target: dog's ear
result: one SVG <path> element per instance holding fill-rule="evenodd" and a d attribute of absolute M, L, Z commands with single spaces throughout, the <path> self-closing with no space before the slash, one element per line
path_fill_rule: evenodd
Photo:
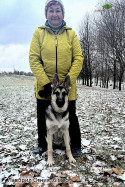
<path fill-rule="evenodd" d="M 56 86 L 60 85 L 59 84 L 59 79 L 57 73 L 54 75 L 54 76 L 51 86 L 53 90 Z"/>
<path fill-rule="evenodd" d="M 68 92 L 70 90 L 71 86 L 70 76 L 68 75 L 67 75 L 63 83 L 63 85 L 67 90 Z"/>

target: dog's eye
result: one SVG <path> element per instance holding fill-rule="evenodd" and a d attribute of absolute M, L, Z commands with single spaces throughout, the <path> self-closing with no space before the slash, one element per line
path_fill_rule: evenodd
<path fill-rule="evenodd" d="M 64 92 L 62 92 L 62 95 L 65 96 L 67 94 Z"/>
<path fill-rule="evenodd" d="M 60 93 L 57 91 L 56 94 L 58 97 Z"/>

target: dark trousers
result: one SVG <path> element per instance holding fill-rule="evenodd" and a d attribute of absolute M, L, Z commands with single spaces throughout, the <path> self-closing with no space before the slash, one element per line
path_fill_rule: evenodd
<path fill-rule="evenodd" d="M 38 146 L 43 148 L 45 151 L 47 148 L 46 135 L 46 128 L 45 115 L 45 111 L 48 106 L 50 103 L 50 101 L 48 100 L 41 100 L 37 99 L 37 119 L 38 135 Z M 69 101 L 69 119 L 70 123 L 69 128 L 70 139 L 71 147 L 74 148 L 81 148 L 81 136 L 79 124 L 78 119 L 76 115 L 76 102 L 74 101 Z"/>

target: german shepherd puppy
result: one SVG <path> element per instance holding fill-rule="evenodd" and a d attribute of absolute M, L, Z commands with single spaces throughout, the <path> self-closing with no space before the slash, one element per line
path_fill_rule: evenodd
<path fill-rule="evenodd" d="M 54 164 L 53 155 L 53 142 L 55 145 L 67 147 L 66 148 L 67 156 L 68 156 L 69 160 L 69 162 L 76 162 L 72 155 L 70 146 L 69 127 L 69 119 L 68 102 L 69 104 L 68 98 L 68 94 L 71 87 L 70 78 L 71 77 L 67 76 L 66 77 L 64 81 L 60 86 L 59 81 L 59 79 L 57 74 L 55 74 L 51 87 L 52 87 L 51 99 L 51 103 L 46 110 L 46 120 L 47 134 L 46 141 L 47 139 L 48 148 L 46 153 L 43 153 L 44 155 L 47 154 L 48 156 L 47 164 L 50 166 L 53 164 Z"/>

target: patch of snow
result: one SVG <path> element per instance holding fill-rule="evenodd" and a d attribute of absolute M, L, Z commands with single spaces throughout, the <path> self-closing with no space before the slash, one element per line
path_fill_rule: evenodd
<path fill-rule="evenodd" d="M 120 179 L 124 181 L 125 181 L 125 173 L 121 176 L 116 177 Z"/>
<path fill-rule="evenodd" d="M 110 157 L 112 161 L 113 160 L 114 162 L 114 160 L 118 160 L 117 159 L 115 156 L 111 155 Z"/>
<path fill-rule="evenodd" d="M 21 158 L 24 162 L 28 162 L 29 159 L 26 157 L 21 157 Z"/>
<path fill-rule="evenodd" d="M 54 152 L 59 155 L 65 155 L 66 154 L 65 150 L 55 149 Z"/>
<path fill-rule="evenodd" d="M 79 187 L 79 184 L 75 183 L 73 183 L 73 187 Z"/>
<path fill-rule="evenodd" d="M 35 166 L 35 170 L 39 169 L 40 170 L 44 169 L 45 165 L 46 165 L 46 161 L 42 160 L 42 162 L 41 160 L 39 164 Z"/>
<path fill-rule="evenodd" d="M 12 144 L 9 144 L 2 146 L 6 149 L 11 150 L 15 150 L 15 148 Z"/>
<path fill-rule="evenodd" d="M 50 171 L 45 169 L 46 170 L 42 170 L 41 175 L 44 179 L 46 179 L 50 177 L 51 176 L 51 172 Z"/>
<path fill-rule="evenodd" d="M 9 156 L 4 158 L 0 161 L 3 163 L 10 163 L 12 158 Z"/>
<path fill-rule="evenodd" d="M 90 146 L 90 141 L 85 139 L 86 138 L 82 138 L 81 142 L 83 146 L 86 146 L 86 148 L 89 144 Z"/>
<path fill-rule="evenodd" d="M 19 147 L 21 150 L 25 150 L 26 149 L 26 145 L 20 145 Z"/>
<path fill-rule="evenodd" d="M 121 138 L 117 137 L 113 138 L 114 142 L 115 141 L 121 142 L 123 140 Z"/>

